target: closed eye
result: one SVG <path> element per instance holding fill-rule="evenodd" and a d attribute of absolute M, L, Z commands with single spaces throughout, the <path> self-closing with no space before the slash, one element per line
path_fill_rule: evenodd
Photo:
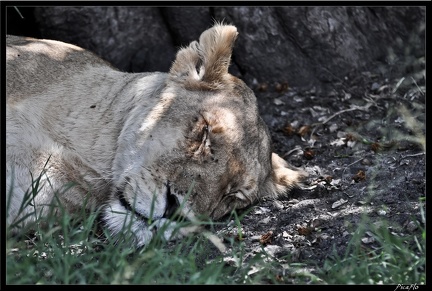
<path fill-rule="evenodd" d="M 203 129 L 203 133 L 202 144 L 205 146 L 210 146 L 209 131 L 209 126 L 210 125 L 206 124 Z"/>
<path fill-rule="evenodd" d="M 209 131 L 209 125 L 208 123 L 202 115 L 199 117 L 198 117 L 194 120 L 194 124 L 192 128 L 192 135 L 194 136 L 194 140 L 198 142 L 204 141 L 203 140 L 208 137 L 207 136 Z"/>
<path fill-rule="evenodd" d="M 211 145 L 209 136 L 208 127 L 209 126 L 205 126 L 199 146 L 194 153 L 195 156 L 201 155 L 205 155 L 209 153 L 210 153 L 210 145 Z"/>

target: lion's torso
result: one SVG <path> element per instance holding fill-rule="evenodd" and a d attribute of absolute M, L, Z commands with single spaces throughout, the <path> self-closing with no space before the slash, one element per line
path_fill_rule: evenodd
<path fill-rule="evenodd" d="M 158 227 L 168 219 L 174 202 L 183 216 L 193 220 L 198 213 L 217 219 L 238 208 L 244 208 L 265 195 L 275 196 L 285 192 L 297 184 L 302 174 L 289 168 L 284 160 L 271 153 L 270 136 L 263 121 L 259 116 L 254 94 L 242 81 L 227 72 L 237 31 L 234 26 L 218 24 L 203 33 L 199 42 L 194 42 L 179 51 L 169 73 L 123 73 L 93 54 L 76 46 L 56 41 L 10 36 L 6 37 L 6 123 L 7 223 L 12 226 L 15 222 L 27 223 L 60 203 L 63 209 L 73 212 L 82 208 L 101 209 L 103 222 L 113 235 L 121 233 L 126 222 L 130 223 L 136 247 L 147 244 L 153 233 L 147 222 L 152 220 Z"/>
<path fill-rule="evenodd" d="M 12 169 L 14 163 L 28 166 L 14 169 L 16 176 L 28 176 L 28 168 L 34 170 L 33 174 L 37 176 L 49 158 L 47 168 L 58 178 L 54 182 L 60 187 L 71 181 L 80 183 L 78 190 L 67 198 L 67 203 L 72 207 L 80 207 L 86 192 L 92 191 L 89 207 L 98 205 L 107 199 L 112 187 L 113 163 L 117 147 L 117 140 L 130 111 L 137 107 L 142 111 L 151 110 L 159 100 L 158 94 L 166 79 L 166 73 L 146 73 L 128 74 L 117 71 L 94 55 L 74 46 L 53 41 L 30 39 L 24 39 L 8 36 L 7 41 L 7 92 L 6 115 L 8 171 Z M 44 49 L 44 54 L 37 53 L 39 49 Z M 59 64 L 68 70 L 59 70 Z M 13 67 L 25 67 L 18 71 Z M 28 188 L 27 183 L 21 187 Z"/>

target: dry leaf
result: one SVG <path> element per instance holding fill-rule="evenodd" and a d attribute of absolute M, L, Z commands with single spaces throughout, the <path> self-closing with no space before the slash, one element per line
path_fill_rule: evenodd
<path fill-rule="evenodd" d="M 300 227 L 297 229 L 300 235 L 307 236 L 311 234 L 312 233 L 312 229 L 308 227 Z"/>
<path fill-rule="evenodd" d="M 373 143 L 371 145 L 371 150 L 375 152 L 375 153 L 377 152 L 381 149 L 381 145 L 377 142 Z"/>
<path fill-rule="evenodd" d="M 306 149 L 305 149 L 303 154 L 305 158 L 309 160 L 313 158 L 315 154 L 313 150 L 308 148 Z"/>
<path fill-rule="evenodd" d="M 352 177 L 352 179 L 356 182 L 362 181 L 366 179 L 366 176 L 364 171 L 363 170 L 359 170 L 357 174 Z"/>
<path fill-rule="evenodd" d="M 301 126 L 298 131 L 298 135 L 301 135 L 299 136 L 303 137 L 310 132 L 310 126 L 308 125 L 303 125 L 305 126 Z"/>
<path fill-rule="evenodd" d="M 263 92 L 267 91 L 268 87 L 268 84 L 266 83 L 260 83 L 257 88 L 258 91 Z"/>
<path fill-rule="evenodd" d="M 262 235 L 260 239 L 260 243 L 263 245 L 267 244 L 271 242 L 272 234 L 273 236 L 273 231 L 268 231 L 266 234 Z"/>
<path fill-rule="evenodd" d="M 295 132 L 296 134 L 296 130 L 291 124 L 287 124 L 282 130 L 286 135 L 290 136 L 294 134 Z"/>

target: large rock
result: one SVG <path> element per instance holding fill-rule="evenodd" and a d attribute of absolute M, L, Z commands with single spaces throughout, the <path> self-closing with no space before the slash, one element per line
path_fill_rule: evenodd
<path fill-rule="evenodd" d="M 187 46 L 191 42 L 198 39 L 202 32 L 212 26 L 213 22 L 211 13 L 209 7 L 190 7 L 186 8 L 178 7 L 165 7 L 160 9 L 163 17 L 173 38 L 175 46 Z"/>
<path fill-rule="evenodd" d="M 339 81 L 352 71 L 371 71 L 380 62 L 392 62 L 396 53 L 400 59 L 405 58 L 405 49 L 409 54 L 416 50 L 419 54 L 424 53 L 424 24 L 425 18 L 424 9 L 404 7 L 373 8 L 363 7 L 232 7 L 215 9 L 217 19 L 225 19 L 236 24 L 240 32 L 235 54 L 235 60 L 245 74 L 245 79 L 255 78 L 261 81 L 286 81 L 290 84 L 297 86 L 305 86 Z"/>
<path fill-rule="evenodd" d="M 43 37 L 61 40 L 75 44 L 92 51 L 122 70 L 131 72 L 146 71 L 167 71 L 174 59 L 175 51 L 173 40 L 159 9 L 150 7 L 106 7 L 35 7 L 35 17 Z"/>
<path fill-rule="evenodd" d="M 325 88 L 327 84 L 344 81 L 347 76 L 352 77 L 366 71 L 385 74 L 390 77 L 390 72 L 406 73 L 406 68 L 412 71 L 424 66 L 425 48 L 425 7 L 303 7 L 79 7 L 42 7 L 34 8 L 34 18 L 39 31 L 35 36 L 61 40 L 73 43 L 91 50 L 122 70 L 131 72 L 146 71 L 167 71 L 174 59 L 177 49 L 198 38 L 201 32 L 211 26 L 214 21 L 224 21 L 236 25 L 239 32 L 239 38 L 235 45 L 232 62 L 231 72 L 241 77 L 250 85 L 261 83 L 266 83 L 272 86 L 277 82 L 296 87 L 310 87 Z M 18 31 L 19 18 L 12 27 L 14 33 Z M 418 61 L 423 56 L 423 65 Z"/>

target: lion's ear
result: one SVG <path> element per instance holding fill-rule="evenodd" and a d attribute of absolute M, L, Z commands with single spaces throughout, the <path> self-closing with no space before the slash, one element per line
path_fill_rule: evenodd
<path fill-rule="evenodd" d="M 216 24 L 216 25 L 202 33 L 198 42 L 194 41 L 187 47 L 182 49 L 178 52 L 175 60 L 170 70 L 170 76 L 175 78 L 178 81 L 184 82 L 185 86 L 189 89 L 195 89 L 200 90 L 204 89 L 211 90 L 222 88 L 232 82 L 228 70 L 230 63 L 233 46 L 236 38 L 238 34 L 235 26 L 229 25 Z"/>
<path fill-rule="evenodd" d="M 233 46 L 238 34 L 236 27 L 229 25 L 222 25 L 218 24 L 212 28 L 203 32 L 200 37 L 200 57 L 203 63 L 202 65 L 204 72 L 202 79 L 204 82 L 213 83 L 222 81 L 225 75 L 228 74 L 228 68 L 230 64 L 231 57 Z"/>
<path fill-rule="evenodd" d="M 272 152 L 272 174 L 267 186 L 267 193 L 274 197 L 284 194 L 292 188 L 301 186 L 303 179 L 309 175 L 305 171 L 298 169 L 295 170 L 290 168 L 287 162 L 276 154 Z"/>

